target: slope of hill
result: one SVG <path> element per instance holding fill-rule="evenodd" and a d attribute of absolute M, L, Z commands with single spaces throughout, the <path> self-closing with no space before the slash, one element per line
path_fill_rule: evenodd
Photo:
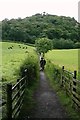
<path fill-rule="evenodd" d="M 44 13 L 45 14 L 38 14 L 40 13 L 36 14 L 30 17 L 27 17 L 23 19 L 20 18 L 16 19 L 12 19 L 10 20 L 6 19 L 2 21 L 2 38 L 3 40 L 7 40 L 20 41 L 28 43 L 35 43 L 35 40 L 39 38 L 46 37 L 47 37 L 52 40 L 55 40 L 56 42 L 56 38 L 58 40 L 62 38 L 63 38 L 63 40 L 69 39 L 67 40 L 72 42 L 72 44 L 76 43 L 77 44 L 75 45 L 80 47 L 80 44 L 78 43 L 80 40 L 80 35 L 79 37 L 80 30 L 80 26 L 78 22 L 73 18 L 62 16 L 52 15 Z"/>

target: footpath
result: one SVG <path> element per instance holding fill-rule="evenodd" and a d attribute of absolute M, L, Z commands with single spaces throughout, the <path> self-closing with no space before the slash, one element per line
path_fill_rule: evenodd
<path fill-rule="evenodd" d="M 40 79 L 39 83 L 40 82 L 39 86 L 34 95 L 34 98 L 36 102 L 36 104 L 35 108 L 31 111 L 31 115 L 28 117 L 33 118 L 47 118 L 45 119 L 50 118 L 60 118 L 58 119 L 62 118 L 63 119 L 68 118 L 66 111 L 65 112 L 64 108 L 60 103 L 58 96 L 57 96 L 55 91 L 50 87 L 47 79 L 43 71 L 40 71 Z M 23 120 L 27 120 L 27 116 L 25 116 Z"/>

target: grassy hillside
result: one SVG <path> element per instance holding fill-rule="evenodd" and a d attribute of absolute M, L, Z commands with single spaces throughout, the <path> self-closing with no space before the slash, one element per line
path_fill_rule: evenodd
<path fill-rule="evenodd" d="M 69 70 L 73 72 L 75 70 L 79 71 L 78 70 L 78 49 L 72 49 L 74 50 L 70 49 L 67 50 L 65 49 L 61 50 L 53 50 L 49 51 L 45 56 L 47 60 L 48 59 L 55 64 L 61 66 L 59 67 L 65 66 L 65 69 Z"/>
<path fill-rule="evenodd" d="M 26 58 L 31 54 L 35 54 L 35 48 L 30 46 L 28 46 L 24 44 L 15 43 L 3 42 L 1 43 L 0 41 L 0 44 L 2 44 L 2 78 L 3 82 L 6 81 L 4 82 L 13 81 L 15 80 L 19 77 L 18 74 L 19 76 L 18 72 L 20 68 L 20 66 L 25 59 Z"/>

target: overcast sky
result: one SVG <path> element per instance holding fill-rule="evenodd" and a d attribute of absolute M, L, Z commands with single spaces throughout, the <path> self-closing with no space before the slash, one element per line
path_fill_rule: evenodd
<path fill-rule="evenodd" d="M 33 15 L 37 13 L 43 13 L 45 11 L 47 13 L 55 15 L 59 15 L 60 17 L 60 15 L 73 17 L 77 20 L 78 20 L 78 1 L 80 0 L 0 0 L 0 21 L 6 18 L 10 19 L 15 18 L 22 17 L 20 18 L 25 18 L 25 17 Z"/>

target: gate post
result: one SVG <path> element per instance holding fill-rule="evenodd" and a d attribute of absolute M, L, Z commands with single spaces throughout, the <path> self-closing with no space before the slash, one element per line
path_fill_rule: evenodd
<path fill-rule="evenodd" d="M 7 118 L 11 120 L 12 120 L 12 84 L 7 84 Z"/>
<path fill-rule="evenodd" d="M 74 77 L 72 78 L 76 79 L 77 73 L 76 69 L 74 72 Z"/>

